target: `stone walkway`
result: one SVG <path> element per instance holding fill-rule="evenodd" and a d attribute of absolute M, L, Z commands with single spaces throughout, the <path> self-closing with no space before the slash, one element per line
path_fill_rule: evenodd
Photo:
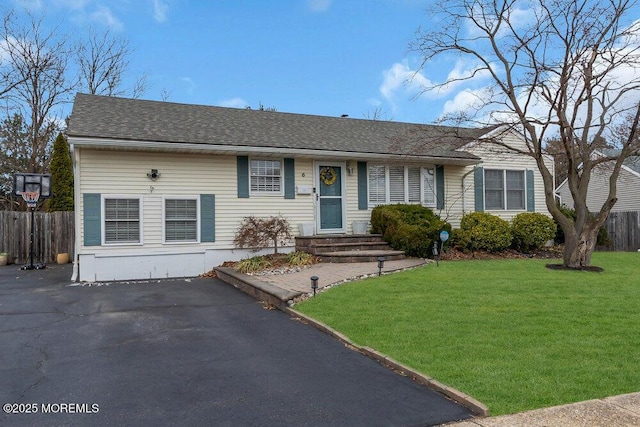
<path fill-rule="evenodd" d="M 267 275 L 257 275 L 252 277 L 286 290 L 304 293 L 311 293 L 311 283 L 310 276 L 316 276 L 319 278 L 318 283 L 318 288 L 321 288 L 371 275 L 377 275 L 378 271 L 377 262 L 364 262 L 360 263 L 319 263 L 295 273 Z M 385 261 L 382 274 L 412 268 L 426 264 L 425 259 L 407 258 L 408 259 L 393 261 Z"/>

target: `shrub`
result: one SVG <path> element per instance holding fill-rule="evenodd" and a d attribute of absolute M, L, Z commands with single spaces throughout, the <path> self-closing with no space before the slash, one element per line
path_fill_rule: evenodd
<path fill-rule="evenodd" d="M 74 211 L 74 182 L 72 161 L 68 144 L 65 137 L 60 133 L 57 137 L 54 143 L 50 166 L 51 176 L 51 187 L 52 197 L 47 201 L 46 206 L 47 212 L 64 211 Z"/>
<path fill-rule="evenodd" d="M 553 219 L 540 213 L 528 212 L 518 214 L 513 218 L 512 223 L 513 245 L 520 250 L 526 250 L 539 249 L 548 241 L 553 239 L 556 233 L 556 225 Z"/>
<path fill-rule="evenodd" d="M 400 204 L 379 206 L 373 209 L 371 217 L 371 225 L 373 233 L 381 234 L 393 249 L 403 251 L 410 256 L 426 258 L 432 256 L 433 241 L 437 239 L 441 230 L 451 231 L 451 227 L 430 209 L 420 205 Z"/>
<path fill-rule="evenodd" d="M 274 247 L 274 254 L 278 254 L 278 247 L 279 243 L 283 245 L 292 238 L 291 228 L 287 220 L 281 216 L 273 216 L 266 218 L 259 218 L 254 216 L 250 216 L 243 219 L 234 238 L 234 244 L 240 248 L 249 248 L 256 251 L 270 247 Z"/>
<path fill-rule="evenodd" d="M 597 238 L 596 246 L 607 247 L 611 247 L 611 241 L 605 226 L 602 226 L 599 230 Z M 559 210 L 567 217 L 575 221 L 577 216 L 575 210 L 564 205 L 558 205 Z M 565 242 L 565 238 L 564 233 L 559 223 L 554 219 L 556 226 L 556 232 L 555 239 L 556 243 L 562 244 Z"/>
<path fill-rule="evenodd" d="M 451 247 L 454 247 L 464 252 L 468 252 L 471 248 L 471 234 L 470 230 L 464 230 L 460 228 L 452 230 L 449 242 L 448 242 Z"/>
<path fill-rule="evenodd" d="M 507 221 L 497 216 L 482 212 L 474 212 L 463 216 L 461 223 L 461 229 L 468 233 L 468 237 L 470 244 L 467 249 L 476 250 L 485 250 L 491 252 L 500 252 L 510 247 L 512 241 L 511 226 Z"/>

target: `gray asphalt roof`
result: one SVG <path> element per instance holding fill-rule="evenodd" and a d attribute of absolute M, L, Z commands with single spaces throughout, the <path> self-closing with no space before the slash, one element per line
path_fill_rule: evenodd
<path fill-rule="evenodd" d="M 173 103 L 81 94 L 77 94 L 69 124 L 68 133 L 69 137 L 122 140 L 143 142 L 155 142 L 200 144 L 311 150 L 345 151 L 368 153 L 438 157 L 462 159 L 479 159 L 470 153 L 455 150 L 489 132 L 492 128 L 464 128 L 308 115 L 266 111 Z"/>

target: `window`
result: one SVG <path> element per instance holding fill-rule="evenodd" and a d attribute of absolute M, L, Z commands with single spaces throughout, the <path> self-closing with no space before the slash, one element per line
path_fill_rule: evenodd
<path fill-rule="evenodd" d="M 435 192 L 434 168 L 409 167 L 394 165 L 369 165 L 368 170 L 368 181 L 369 205 L 376 205 L 392 203 L 420 203 L 426 206 L 435 206 L 436 201 Z"/>
<path fill-rule="evenodd" d="M 250 184 L 251 192 L 254 193 L 281 194 L 282 182 L 282 175 L 281 162 L 278 160 L 266 160 L 252 159 L 250 163 Z"/>
<path fill-rule="evenodd" d="M 485 170 L 484 182 L 485 194 L 485 208 L 488 210 L 525 210 L 525 180 L 524 171 L 500 170 Z"/>
<path fill-rule="evenodd" d="M 164 200 L 164 230 L 165 242 L 198 242 L 198 200 L 195 198 L 182 198 L 170 199 L 168 198 Z"/>
<path fill-rule="evenodd" d="M 369 203 L 374 205 L 386 203 L 386 190 L 385 165 L 371 165 L 369 169 L 368 188 L 369 192 Z"/>
<path fill-rule="evenodd" d="M 128 244 L 141 242 L 140 235 L 141 216 L 140 213 L 140 198 L 126 198 L 104 197 L 104 240 L 105 244 Z"/>

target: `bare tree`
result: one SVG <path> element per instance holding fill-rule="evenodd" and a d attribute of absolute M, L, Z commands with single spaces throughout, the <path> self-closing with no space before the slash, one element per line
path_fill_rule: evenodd
<path fill-rule="evenodd" d="M 363 116 L 366 119 L 376 121 L 390 121 L 392 120 L 389 116 L 386 111 L 383 110 L 381 106 L 376 106 L 371 108 L 364 113 Z"/>
<path fill-rule="evenodd" d="M 131 54 L 128 40 L 114 36 L 108 31 L 100 33 L 91 28 L 88 39 L 79 41 L 76 50 L 75 58 L 79 69 L 81 90 L 85 90 L 91 94 L 111 96 L 122 96 L 127 95 L 127 91 L 123 88 L 123 76 L 129 67 L 128 59 Z M 137 98 L 145 92 L 147 75 L 145 74 L 135 82 L 131 92 L 132 98 Z"/>
<path fill-rule="evenodd" d="M 0 35 L 0 98 L 4 98 L 18 85 L 24 82 L 23 77 L 22 79 L 17 75 L 16 71 L 11 62 L 7 57 L 9 44 L 12 40 L 12 36 L 9 32 L 9 28 L 11 27 L 14 17 L 12 13 L 7 13 L 2 18 L 2 32 Z"/>
<path fill-rule="evenodd" d="M 616 201 L 616 184 L 623 162 L 627 157 L 638 153 L 638 123 L 640 119 L 640 104 L 638 97 L 640 82 L 637 71 L 640 67 L 640 20 L 633 21 L 631 16 L 638 8 L 636 0 L 603 0 L 596 2 L 589 0 L 448 0 L 439 2 L 435 15 L 440 22 L 438 26 L 426 31 L 419 30 L 412 48 L 423 56 L 422 69 L 437 57 L 456 55 L 474 64 L 467 73 L 452 73 L 447 81 L 426 90 L 439 88 L 481 76 L 492 82 L 478 97 L 481 111 L 494 110 L 493 120 L 518 124 L 526 138 L 526 149 L 516 150 L 535 159 L 544 182 L 546 206 L 565 233 L 564 265 L 573 268 L 589 268 L 598 232 Z M 564 216 L 555 204 L 553 174 L 545 162 L 543 140 L 554 136 L 558 138 L 567 159 L 567 178 L 577 216 L 575 221 Z M 586 199 L 590 179 L 595 168 L 605 162 L 610 165 L 608 198 L 593 216 L 587 208 Z M 627 114 L 632 116 L 626 133 L 616 140 L 619 155 L 605 157 L 593 155 L 603 140 L 613 141 L 611 134 L 616 124 Z"/>
<path fill-rule="evenodd" d="M 8 21 L 4 31 L 7 35 L 6 46 L 8 57 L 17 77 L 16 84 L 9 94 L 12 106 L 21 111 L 29 133 L 29 158 L 28 167 L 30 172 L 42 173 L 46 170 L 52 146 L 52 140 L 59 130 L 62 120 L 55 115 L 56 106 L 68 102 L 74 87 L 67 79 L 67 62 L 70 52 L 66 38 L 57 36 L 57 28 L 48 33 L 43 30 L 42 20 L 29 15 L 29 23 L 23 26 L 18 26 Z"/>

